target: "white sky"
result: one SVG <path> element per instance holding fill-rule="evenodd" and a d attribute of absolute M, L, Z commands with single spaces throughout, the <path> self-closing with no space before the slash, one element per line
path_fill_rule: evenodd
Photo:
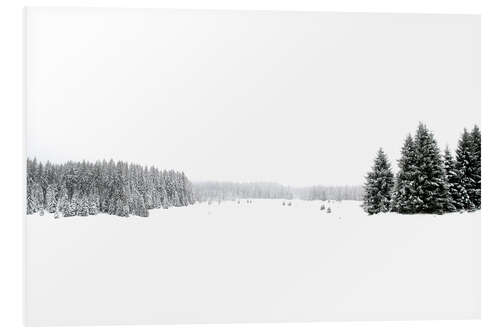
<path fill-rule="evenodd" d="M 451 15 L 298 13 L 85 9 L 29 9 L 27 15 L 27 156 L 54 161 L 112 158 L 184 171 L 193 180 L 274 181 L 289 185 L 334 184 L 361 184 L 379 147 L 383 147 L 395 164 L 406 133 L 415 131 L 419 121 L 424 121 L 434 132 L 442 149 L 447 142 L 454 150 L 460 131 L 480 121 L 480 16 Z"/>

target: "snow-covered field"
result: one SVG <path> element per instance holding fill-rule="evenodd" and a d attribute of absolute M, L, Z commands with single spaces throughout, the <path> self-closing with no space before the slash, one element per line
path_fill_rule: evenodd
<path fill-rule="evenodd" d="M 240 204 L 234 201 L 150 211 L 150 218 L 131 217 L 126 218 L 104 215 L 55 219 L 51 215 L 27 217 L 26 281 L 27 301 L 27 323 L 33 325 L 64 324 L 94 324 L 339 320 L 443 319 L 478 318 L 480 311 L 480 213 L 405 216 L 393 214 L 366 216 L 359 206 L 359 202 L 347 201 L 333 203 L 331 215 L 319 210 L 321 202 L 293 200 L 291 206 L 282 206 L 283 200 L 255 200 L 249 205 L 243 199 Z"/>

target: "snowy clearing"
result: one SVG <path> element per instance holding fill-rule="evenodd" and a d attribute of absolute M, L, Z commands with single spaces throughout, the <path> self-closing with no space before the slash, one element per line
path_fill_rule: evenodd
<path fill-rule="evenodd" d="M 386 214 L 367 216 L 356 201 L 346 201 L 330 204 L 317 201 L 291 200 L 292 206 L 284 205 L 290 200 L 254 200 L 248 204 L 244 198 L 239 204 L 235 201 L 205 203 L 165 210 L 151 210 L 149 218 L 133 217 L 126 218 L 104 215 L 55 219 L 50 215 L 27 215 L 27 282 L 27 323 L 31 325 L 176 323 L 276 321 L 433 319 L 465 319 L 480 318 L 480 212 L 442 215 L 406 215 Z M 322 204 L 333 209 L 331 214 L 319 209 Z"/>

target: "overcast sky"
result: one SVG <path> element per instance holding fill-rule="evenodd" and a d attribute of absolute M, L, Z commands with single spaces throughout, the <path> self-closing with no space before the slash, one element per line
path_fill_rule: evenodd
<path fill-rule="evenodd" d="M 383 147 L 389 155 L 394 169 L 404 137 L 423 121 L 433 130 L 442 149 L 448 143 L 453 150 L 462 129 L 480 123 L 480 16 L 250 12 L 203 12 L 155 10 L 30 9 L 27 14 L 27 156 L 51 161 L 113 159 L 182 170 L 193 180 L 274 181 L 289 185 L 334 184 L 362 184 L 378 148 Z"/>

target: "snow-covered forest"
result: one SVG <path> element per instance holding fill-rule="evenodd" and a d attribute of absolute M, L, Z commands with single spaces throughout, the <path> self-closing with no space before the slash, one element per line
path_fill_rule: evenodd
<path fill-rule="evenodd" d="M 126 217 L 132 215 L 147 217 L 149 209 L 158 208 L 168 208 L 172 206 L 185 206 L 194 203 L 192 185 L 183 172 L 160 170 L 154 167 L 145 167 L 120 161 L 118 162 L 102 160 L 94 163 L 86 162 L 76 162 L 70 161 L 64 164 L 42 163 L 34 159 L 27 159 L 27 214 L 38 213 L 42 216 L 46 212 L 53 213 L 56 218 L 62 216 L 81 216 L 94 215 L 101 213 Z"/>
<path fill-rule="evenodd" d="M 55 217 L 85 216 L 103 213 L 125 217 L 132 215 L 147 217 L 150 209 L 186 206 L 194 203 L 214 200 L 259 199 L 290 199 L 313 200 L 362 200 L 362 186 L 325 186 L 295 187 L 285 186 L 277 183 L 255 182 L 242 183 L 232 182 L 200 182 L 192 184 L 183 172 L 160 170 L 154 167 L 145 167 L 120 161 L 79 162 L 70 161 L 64 164 L 42 163 L 35 158 L 27 160 L 27 214 L 38 214 L 53 213 Z"/>
<path fill-rule="evenodd" d="M 421 122 L 413 137 L 410 133 L 405 139 L 398 162 L 399 169 L 396 175 L 393 174 L 389 160 L 381 147 L 378 152 L 371 170 L 366 176 L 365 191 L 363 202 L 364 209 L 369 215 L 391 211 L 404 214 L 426 213 L 431 214 L 441 214 L 449 212 L 480 210 L 481 206 L 481 134 L 478 125 L 474 126 L 470 132 L 465 128 L 459 139 L 454 157 L 447 146 L 442 155 L 432 132 Z"/>
<path fill-rule="evenodd" d="M 196 201 L 219 200 L 252 199 L 290 199 L 313 200 L 361 200 L 363 192 L 362 186 L 321 186 L 321 185 L 305 187 L 297 187 L 285 186 L 277 183 L 263 182 L 250 182 L 246 183 L 228 182 L 194 182 L 192 187 Z"/>

